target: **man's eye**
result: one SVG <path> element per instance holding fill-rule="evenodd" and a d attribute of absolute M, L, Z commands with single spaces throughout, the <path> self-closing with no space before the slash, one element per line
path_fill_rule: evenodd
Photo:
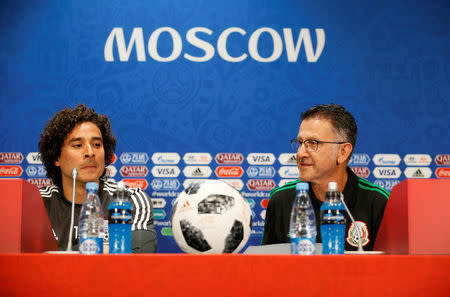
<path fill-rule="evenodd" d="M 81 144 L 73 144 L 72 146 L 76 148 L 82 147 L 81 146 Z"/>

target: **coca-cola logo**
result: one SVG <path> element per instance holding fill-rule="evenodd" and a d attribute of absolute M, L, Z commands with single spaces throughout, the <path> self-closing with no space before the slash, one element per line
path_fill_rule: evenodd
<path fill-rule="evenodd" d="M 450 168 L 437 168 L 435 173 L 438 178 L 450 178 Z"/>
<path fill-rule="evenodd" d="M 370 175 L 370 171 L 368 167 L 350 167 L 353 172 L 358 176 L 362 178 L 366 178 Z"/>
<path fill-rule="evenodd" d="M 28 181 L 28 182 L 38 187 L 39 188 L 53 185 L 53 183 L 51 179 L 47 178 L 30 178 L 26 180 Z"/>
<path fill-rule="evenodd" d="M 144 179 L 124 179 L 122 180 L 128 187 L 133 188 L 140 188 L 143 190 L 145 190 L 148 186 L 148 182 Z"/>
<path fill-rule="evenodd" d="M 270 199 L 263 199 L 260 204 L 262 208 L 267 208 L 269 200 Z"/>
<path fill-rule="evenodd" d="M 215 159 L 218 164 L 240 164 L 243 162 L 244 158 L 242 154 L 240 153 L 218 153 L 215 158 Z"/>
<path fill-rule="evenodd" d="M 125 177 L 146 177 L 149 171 L 147 167 L 145 166 L 140 166 L 129 165 L 125 166 L 122 166 L 120 170 L 121 175 Z"/>
<path fill-rule="evenodd" d="M 449 166 L 450 164 L 450 154 L 440 154 L 435 157 L 435 162 L 437 165 L 444 166 Z"/>
<path fill-rule="evenodd" d="M 240 177 L 242 176 L 244 171 L 243 170 L 241 167 L 237 166 L 221 166 L 216 168 L 215 172 L 218 177 Z"/>
<path fill-rule="evenodd" d="M 22 175 L 23 169 L 20 167 L 22 166 L 6 165 L 2 165 L 4 166 L 0 166 L 0 176 L 9 177 L 17 177 Z"/>
<path fill-rule="evenodd" d="M 18 152 L 11 152 L 13 153 L 5 152 L 1 152 L 0 155 L 0 163 L 5 164 L 18 164 L 22 163 L 23 159 L 23 157 L 22 153 Z"/>
<path fill-rule="evenodd" d="M 275 184 L 274 180 L 268 179 L 249 179 L 247 183 L 247 188 L 252 191 L 268 191 L 272 190 L 275 186 Z"/>
<path fill-rule="evenodd" d="M 114 152 L 111 162 L 111 164 L 114 164 L 116 162 L 117 158 L 116 154 Z"/>

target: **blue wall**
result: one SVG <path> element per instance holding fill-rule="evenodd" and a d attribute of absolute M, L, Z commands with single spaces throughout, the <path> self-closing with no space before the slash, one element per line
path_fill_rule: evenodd
<path fill-rule="evenodd" d="M 47 120 L 63 107 L 84 103 L 110 116 L 118 140 L 116 168 L 118 172 L 123 165 L 119 157 L 124 153 L 135 152 L 148 154 L 149 159 L 145 166 L 151 171 L 155 165 L 151 158 L 155 152 L 177 152 L 181 159 L 177 165 L 181 172 L 176 178 L 181 184 L 177 191 L 181 191 L 185 178 L 183 155 L 189 152 L 206 152 L 211 154 L 211 178 L 216 178 L 214 171 L 218 165 L 214 158 L 220 152 L 242 153 L 242 161 L 244 193 L 255 193 L 245 186 L 250 178 L 246 170 L 251 166 L 246 159 L 249 153 L 271 153 L 278 159 L 272 164 L 275 174 L 271 179 L 278 185 L 281 180 L 279 154 L 290 153 L 289 140 L 297 136 L 300 113 L 314 104 L 334 102 L 345 105 L 355 116 L 360 130 L 355 151 L 359 159 L 352 166 L 365 167 L 370 171 L 367 179 L 390 188 L 407 177 L 403 171 L 412 166 L 410 177 L 437 177 L 435 172 L 441 166 L 434 160 L 437 155 L 440 160 L 450 153 L 449 123 L 450 37 L 448 16 L 450 11 L 448 1 L 405 1 L 395 0 L 366 3 L 359 1 L 165 1 L 103 1 L 62 1 L 11 1 L 2 4 L 0 12 L 0 78 L 1 82 L 0 137 L 0 152 L 17 152 L 23 155 L 24 161 L 12 161 L 23 169 L 22 178 L 29 179 L 38 176 L 26 157 L 31 152 L 36 152 L 40 133 Z M 285 28 L 291 30 L 295 44 L 302 29 L 308 29 L 313 53 L 317 53 L 315 62 L 308 60 L 303 42 L 296 61 L 288 61 Z M 114 28 L 121 28 L 124 38 L 123 47 L 129 46 L 133 30 L 142 27 L 142 35 L 136 34 L 136 43 L 131 46 L 127 61 L 119 61 L 120 42 L 115 39 L 111 43 L 114 61 L 105 61 L 105 46 Z M 163 236 L 173 197 L 167 197 L 167 205 L 157 212 L 165 217 L 158 221 L 159 252 L 179 252 L 171 236 Z M 249 244 L 259 244 L 262 232 L 261 201 L 267 198 L 268 190 L 254 198 L 255 227 Z M 375 164 L 375 154 L 397 154 L 400 160 L 393 163 Z M 189 41 L 186 33 L 203 30 L 196 35 L 203 43 Z M 224 54 L 225 49 L 231 57 L 247 56 L 242 61 L 234 62 Z M 198 63 L 185 58 L 185 54 L 206 60 Z M 154 198 L 160 193 L 148 186 L 147 193 Z M 407 154 L 419 154 L 423 156 L 414 155 L 408 163 L 403 160 Z M 323 29 L 323 39 L 318 41 L 317 29 Z M 143 50 L 143 56 L 146 61 L 138 61 L 138 51 Z M 145 179 L 150 183 L 154 179 L 150 171 Z M 235 31 L 225 38 L 223 33 L 228 30 Z M 119 171 L 114 178 L 123 179 Z M 375 171 L 385 176 L 376 178 Z M 322 41 L 323 51 L 317 51 Z M 173 59 L 167 62 L 157 60 Z"/>

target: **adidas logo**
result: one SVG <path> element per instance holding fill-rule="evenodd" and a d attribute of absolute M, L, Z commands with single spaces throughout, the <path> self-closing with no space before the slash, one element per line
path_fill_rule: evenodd
<path fill-rule="evenodd" d="M 196 168 L 192 173 L 192 177 L 193 176 L 203 177 L 204 175 L 204 174 L 200 168 Z"/>
<path fill-rule="evenodd" d="M 415 177 L 421 177 L 419 178 L 425 177 L 421 170 L 422 169 L 417 169 L 413 174 L 412 176 Z"/>

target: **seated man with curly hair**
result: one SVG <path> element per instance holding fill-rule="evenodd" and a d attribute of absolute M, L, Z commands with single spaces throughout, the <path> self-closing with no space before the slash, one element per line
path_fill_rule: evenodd
<path fill-rule="evenodd" d="M 58 112 L 47 124 L 41 135 L 39 146 L 40 155 L 47 172 L 47 176 L 53 181 L 54 185 L 41 188 L 40 192 L 45 204 L 59 248 L 65 250 L 69 240 L 73 183 L 72 176 L 72 169 L 76 168 L 78 172 L 75 190 L 75 216 L 72 242 L 74 251 L 78 249 L 78 220 L 81 208 L 86 192 L 86 182 L 97 182 L 99 186 L 99 197 L 107 220 L 108 207 L 117 189 L 117 185 L 114 181 L 105 179 L 105 167 L 111 163 L 113 158 L 116 144 L 116 139 L 112 132 L 110 120 L 107 116 L 98 114 L 92 109 L 80 104 L 73 109 L 65 108 Z M 132 242 L 132 253 L 152 253 L 156 251 L 157 241 L 153 223 L 153 209 L 151 200 L 143 190 L 127 188 L 126 191 L 133 205 Z"/>

